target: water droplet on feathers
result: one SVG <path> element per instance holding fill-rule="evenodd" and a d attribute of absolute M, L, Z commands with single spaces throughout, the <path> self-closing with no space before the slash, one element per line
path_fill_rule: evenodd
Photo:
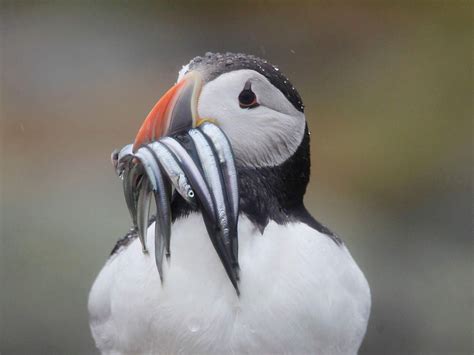
<path fill-rule="evenodd" d="M 199 331 L 201 327 L 199 320 L 196 318 L 191 318 L 188 322 L 188 324 L 187 325 L 189 330 L 193 333 L 194 333 Z"/>

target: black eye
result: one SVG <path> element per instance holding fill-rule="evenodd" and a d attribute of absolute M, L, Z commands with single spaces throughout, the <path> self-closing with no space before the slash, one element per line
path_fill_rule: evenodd
<path fill-rule="evenodd" d="M 252 91 L 251 86 L 249 82 L 247 82 L 244 88 L 239 95 L 238 100 L 239 98 L 239 104 L 241 108 L 253 108 L 258 106 L 257 99 L 255 93 Z"/>

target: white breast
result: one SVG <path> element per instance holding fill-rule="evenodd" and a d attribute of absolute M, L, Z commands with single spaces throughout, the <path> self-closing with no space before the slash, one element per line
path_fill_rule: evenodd
<path fill-rule="evenodd" d="M 239 222 L 239 259 L 241 268 L 240 297 L 237 296 L 210 241 L 200 216 L 195 214 L 172 225 L 172 254 L 170 264 L 164 266 L 165 282 L 161 286 L 154 261 L 153 228 L 148 231 L 149 255 L 142 254 L 139 241 L 135 240 L 107 262 L 95 281 L 89 296 L 90 326 L 97 345 L 103 353 L 123 354 L 152 353 L 187 353 L 192 354 L 227 353 L 244 354 L 285 353 L 349 354 L 356 353 L 364 336 L 370 311 L 370 292 L 366 279 L 345 247 L 337 245 L 329 238 L 301 223 L 281 226 L 271 222 L 262 236 L 245 217 Z"/>

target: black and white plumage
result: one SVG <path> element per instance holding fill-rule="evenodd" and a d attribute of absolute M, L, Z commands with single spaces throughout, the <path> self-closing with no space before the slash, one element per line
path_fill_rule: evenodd
<path fill-rule="evenodd" d="M 340 239 L 312 217 L 302 202 L 310 174 L 309 135 L 301 98 L 289 81 L 276 67 L 259 58 L 242 54 L 207 54 L 203 57 L 197 57 L 181 70 L 177 83 L 193 72 L 202 77 L 202 86 L 194 108 L 199 117 L 212 120 L 225 132 L 233 147 L 237 169 L 240 195 L 239 243 L 240 297 L 236 294 L 209 240 L 198 208 L 189 206 L 182 198 L 176 198 L 171 205 L 173 245 L 171 262 L 163 265 L 166 279 L 162 286 L 155 268 L 153 254 L 153 225 L 148 230 L 150 255 L 143 255 L 139 242 L 133 233 L 120 241 L 94 283 L 89 298 L 89 306 L 91 329 L 98 348 L 104 353 L 117 354 L 156 353 L 222 354 L 227 353 L 265 354 L 278 353 L 356 354 L 364 335 L 370 311 L 370 292 L 366 279 Z"/>

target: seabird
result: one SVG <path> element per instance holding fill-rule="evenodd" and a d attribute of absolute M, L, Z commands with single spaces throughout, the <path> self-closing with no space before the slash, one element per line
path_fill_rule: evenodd
<path fill-rule="evenodd" d="M 365 334 L 371 306 L 370 290 L 366 279 L 341 239 L 311 216 L 303 202 L 310 175 L 310 137 L 301 96 L 279 69 L 266 61 L 251 55 L 227 53 L 207 53 L 201 57 L 196 57 L 180 71 L 177 84 L 170 89 L 152 110 L 138 133 L 133 150 L 143 145 L 173 134 L 166 125 L 174 118 L 174 127 L 183 116 L 212 121 L 225 133 L 233 149 L 239 190 L 238 235 L 239 293 L 234 287 L 211 243 L 199 207 L 189 203 L 183 198 L 176 198 L 171 205 L 172 225 L 171 259 L 163 264 L 164 281 L 156 270 L 154 252 L 154 218 L 147 229 L 147 253 L 143 252 L 137 231 L 133 230 L 119 240 L 95 281 L 90 292 L 88 305 L 91 331 L 98 349 L 105 354 L 356 354 Z"/>

